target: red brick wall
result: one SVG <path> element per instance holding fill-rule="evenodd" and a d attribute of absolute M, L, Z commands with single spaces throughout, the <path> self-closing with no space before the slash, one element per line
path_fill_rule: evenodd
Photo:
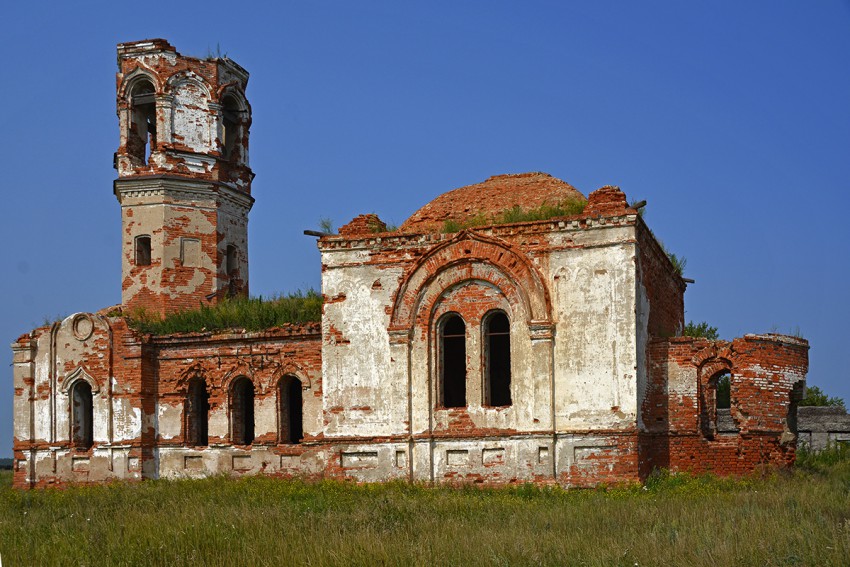
<path fill-rule="evenodd" d="M 697 472 L 710 471 L 720 474 L 746 474 L 761 465 L 787 465 L 793 463 L 796 444 L 787 422 L 793 389 L 805 380 L 808 364 L 808 344 L 805 340 L 779 335 L 748 335 L 730 342 L 682 337 L 652 340 L 649 349 L 650 385 L 641 410 L 645 427 L 640 439 L 641 475 L 645 476 L 654 468 Z M 714 392 L 711 379 L 724 370 L 731 372 L 731 414 L 738 431 L 731 433 L 718 432 L 712 425 L 715 419 Z"/>
<path fill-rule="evenodd" d="M 164 440 L 157 429 L 157 400 L 172 401 L 183 409 L 189 379 L 200 375 L 206 379 L 211 409 L 227 406 L 229 380 L 237 376 L 247 375 L 255 385 L 255 401 L 276 397 L 276 380 L 289 373 L 309 382 L 310 389 L 303 392 L 305 408 L 315 412 L 313 421 L 320 423 L 322 387 L 320 325 L 316 323 L 271 329 L 264 332 L 223 334 L 200 333 L 161 337 L 141 336 L 130 330 L 122 317 L 110 317 L 111 334 L 98 329 L 90 340 L 93 348 L 82 364 L 100 386 L 95 398 L 110 399 L 116 407 L 122 399 L 141 411 L 142 429 L 137 437 L 117 441 L 140 466 L 130 473 L 143 471 L 147 478 L 156 473 L 155 448 L 184 445 L 185 430 L 181 427 L 179 436 Z M 40 474 L 36 486 L 63 485 L 69 483 L 101 482 L 110 478 L 125 478 L 122 471 L 108 472 L 106 466 L 96 465 L 97 449 L 102 446 L 102 440 L 96 438 L 92 447 L 86 450 L 73 448 L 68 441 L 14 439 L 15 461 L 27 458 L 29 449 L 70 449 L 70 454 L 59 458 L 88 457 L 93 462 L 89 471 L 76 472 L 69 476 Z M 253 444 L 271 445 L 276 454 L 299 454 L 309 449 L 306 445 L 278 444 L 277 432 L 257 436 Z M 15 467 L 13 485 L 19 488 L 29 488 L 26 470 Z M 231 444 L 227 436 L 211 436 L 210 443 Z M 49 391 L 36 392 L 37 397 L 47 399 Z M 75 369 L 67 367 L 62 369 L 66 373 Z M 305 433 L 305 442 L 313 438 Z M 27 336 L 17 342 L 30 341 Z M 39 329 L 43 334 L 50 329 Z"/>
<path fill-rule="evenodd" d="M 638 220 L 636 226 L 636 235 L 638 246 L 638 278 L 646 291 L 650 306 L 648 328 L 651 337 L 667 337 L 679 335 L 684 325 L 684 301 L 685 283 L 675 271 L 669 259 L 643 220 Z"/>
<path fill-rule="evenodd" d="M 220 408 L 227 409 L 230 385 L 235 378 L 245 376 L 254 384 L 255 405 L 265 399 L 276 399 L 278 380 L 287 375 L 296 375 L 311 387 L 303 392 L 305 409 L 313 409 L 315 421 L 320 421 L 322 388 L 321 373 L 321 346 L 319 324 L 289 326 L 258 333 L 223 335 L 191 335 L 154 338 L 148 345 L 151 358 L 156 361 L 156 396 L 165 402 L 182 405 L 187 396 L 189 381 L 195 377 L 202 377 L 206 383 L 211 413 Z M 278 444 L 277 432 L 263 434 L 258 431 L 253 444 Z M 185 431 L 181 430 L 180 436 L 170 439 L 156 438 L 157 446 L 169 445 L 182 446 L 185 442 Z M 210 431 L 209 444 L 231 444 L 228 436 L 217 436 Z M 305 441 L 311 437 L 305 431 Z"/>

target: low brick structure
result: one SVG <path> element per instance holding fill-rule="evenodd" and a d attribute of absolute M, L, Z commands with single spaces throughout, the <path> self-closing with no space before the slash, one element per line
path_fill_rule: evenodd
<path fill-rule="evenodd" d="M 569 184 L 542 172 L 502 175 L 440 195 L 391 232 L 375 214 L 359 215 L 334 235 L 320 235 L 323 310 L 321 322 L 249 332 L 242 330 L 151 336 L 131 330 L 125 314 L 172 312 L 248 291 L 247 230 L 252 173 L 247 164 L 250 107 L 244 94 L 249 74 L 229 59 L 201 60 L 181 55 L 163 39 L 119 44 L 118 103 L 120 132 L 115 189 L 122 211 L 123 296 L 120 308 L 77 314 L 24 335 L 14 343 L 15 485 L 19 487 L 126 479 L 258 473 L 378 481 L 397 479 L 431 482 L 550 483 L 572 486 L 639 481 L 657 467 L 728 474 L 793 462 L 796 443 L 794 412 L 805 385 L 808 343 L 783 335 L 750 335 L 728 342 L 683 338 L 685 281 L 621 189 L 609 185 L 584 196 Z M 508 215 L 587 201 L 577 214 L 507 223 Z"/>

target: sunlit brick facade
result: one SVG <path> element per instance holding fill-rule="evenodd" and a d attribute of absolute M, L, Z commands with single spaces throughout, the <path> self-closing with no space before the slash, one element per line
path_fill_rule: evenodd
<path fill-rule="evenodd" d="M 131 330 L 125 316 L 141 313 L 165 314 L 248 292 L 247 221 L 253 202 L 247 150 L 252 113 L 245 94 L 249 74 L 231 60 L 183 57 L 163 39 L 119 44 L 117 88 L 120 136 L 114 189 L 122 214 L 122 305 L 95 313 L 78 313 L 22 336 L 13 344 L 15 485 L 21 487 L 225 473 L 431 482 L 550 483 L 572 486 L 639 481 L 656 468 L 743 474 L 759 466 L 792 463 L 796 447 L 795 410 L 805 385 L 808 343 L 784 335 L 750 335 L 728 342 L 683 337 L 685 281 L 623 192 L 609 185 L 584 196 L 569 184 L 543 173 L 502 175 L 440 195 L 391 232 L 376 215 L 361 215 L 334 234 L 319 235 L 323 302 L 322 321 L 249 332 L 240 329 L 153 337 Z M 581 212 L 526 222 L 494 222 L 506 209 L 529 210 L 571 201 L 587 201 Z"/>

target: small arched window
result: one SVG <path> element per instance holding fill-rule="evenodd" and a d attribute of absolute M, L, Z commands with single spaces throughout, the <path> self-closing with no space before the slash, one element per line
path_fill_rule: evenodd
<path fill-rule="evenodd" d="M 127 140 L 127 148 L 128 154 L 136 158 L 143 164 L 148 164 L 150 152 L 154 150 L 156 145 L 156 121 L 155 90 L 152 83 L 147 80 L 141 80 L 134 86 L 131 96 L 131 115 Z"/>
<path fill-rule="evenodd" d="M 511 390 L 510 324 L 508 317 L 503 311 L 497 311 L 486 317 L 484 325 L 484 338 L 485 376 L 484 385 L 485 405 L 492 406 L 508 406 L 512 405 Z"/>
<path fill-rule="evenodd" d="M 185 414 L 186 418 L 186 444 L 190 446 L 208 446 L 208 431 L 209 397 L 205 380 L 201 378 L 193 378 L 189 384 L 186 402 Z"/>
<path fill-rule="evenodd" d="M 135 237 L 135 264 L 138 266 L 147 266 L 151 265 L 151 237 L 147 235 L 143 235 Z"/>
<path fill-rule="evenodd" d="M 71 413 L 71 421 L 72 443 L 75 448 L 87 450 L 93 445 L 93 398 L 91 385 L 87 382 L 83 380 L 79 380 L 72 386 L 71 393 L 71 400 L 72 404 Z"/>
<path fill-rule="evenodd" d="M 456 314 L 450 314 L 442 321 L 439 328 L 440 378 L 440 390 L 442 406 L 447 408 L 456 407 L 463 407 L 467 406 L 466 395 L 466 326 L 462 318 Z"/>
<path fill-rule="evenodd" d="M 303 440 L 303 405 L 301 381 L 295 376 L 290 375 L 282 377 L 278 383 L 279 417 L 279 443 L 296 444 Z"/>
<path fill-rule="evenodd" d="M 254 397 L 255 391 L 253 383 L 246 377 L 242 376 L 236 379 L 231 388 L 231 405 L 230 409 L 231 423 L 231 440 L 233 444 L 242 445 L 251 445 L 254 439 Z"/>

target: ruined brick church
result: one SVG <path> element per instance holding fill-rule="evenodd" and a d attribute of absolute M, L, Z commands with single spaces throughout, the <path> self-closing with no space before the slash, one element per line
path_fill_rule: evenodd
<path fill-rule="evenodd" d="M 729 342 L 683 337 L 685 281 L 622 190 L 604 186 L 585 197 L 565 182 L 542 173 L 502 175 L 440 195 L 391 232 L 375 215 L 360 215 L 334 234 L 319 234 L 323 305 L 321 322 L 265 329 L 150 335 L 131 330 L 124 315 L 138 308 L 164 314 L 248 292 L 247 221 L 253 204 L 248 149 L 251 109 L 245 94 L 249 73 L 228 58 L 198 59 L 181 55 L 163 39 L 118 45 L 117 106 L 120 133 L 114 189 L 122 215 L 122 306 L 95 313 L 78 313 L 23 335 L 13 345 L 15 486 L 31 487 L 55 484 L 201 476 L 222 473 L 430 482 L 555 483 L 569 487 L 643 480 L 654 468 L 743 474 L 762 464 L 783 465 L 793 461 L 796 447 L 796 406 L 806 382 L 808 342 L 777 334 L 747 335 Z M 587 201 L 582 213 L 536 221 L 495 223 L 460 230 L 473 217 L 491 219 L 516 205 L 527 210 L 568 200 Z"/>

